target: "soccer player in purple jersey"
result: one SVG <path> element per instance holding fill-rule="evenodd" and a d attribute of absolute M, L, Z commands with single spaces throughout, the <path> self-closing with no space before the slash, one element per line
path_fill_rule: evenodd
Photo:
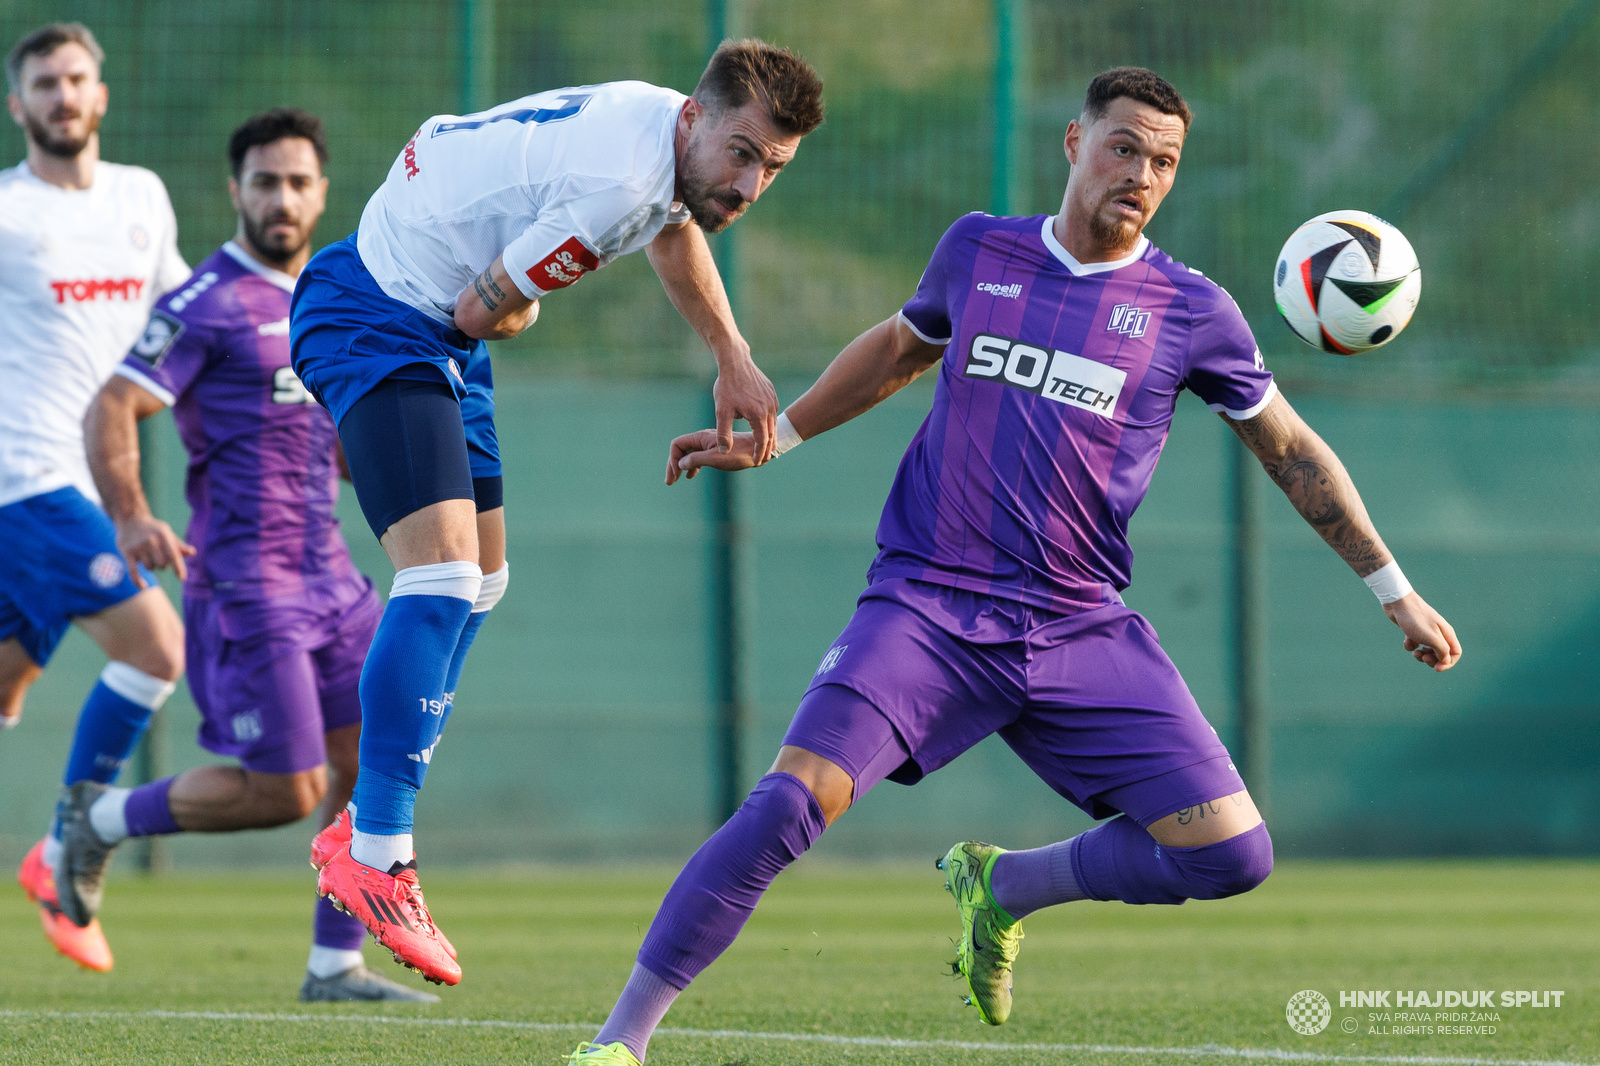
<path fill-rule="evenodd" d="M 1097 76 L 1064 139 L 1071 172 L 1059 215 L 1019 218 L 966 215 L 943 236 L 914 296 L 898 314 L 855 339 L 779 421 L 780 451 L 856 417 L 942 360 L 932 410 L 903 459 L 878 529 L 879 552 L 853 619 L 823 658 L 772 767 L 739 810 L 688 862 L 653 921 L 621 998 L 594 1043 L 579 1047 L 580 1062 L 635 1064 L 674 997 L 732 942 L 771 880 L 877 781 L 912 783 L 997 732 L 1036 774 L 1086 813 L 1111 820 L 1069 841 L 1021 853 L 965 841 L 940 860 L 963 922 L 956 964 L 985 1023 L 1006 1021 L 1021 918 L 1042 907 L 1084 899 L 1170 904 L 1235 895 L 1257 886 L 1272 869 L 1269 834 L 1231 761 L 1151 629 L 1118 595 L 1130 582 L 1129 518 L 1146 491 L 1181 389 L 1192 389 L 1230 424 L 1309 523 L 1372 587 L 1415 658 L 1441 672 L 1456 663 L 1461 648 L 1448 624 L 1405 583 L 1340 462 L 1279 394 L 1237 306 L 1219 286 L 1153 247 L 1141 234 L 1173 182 L 1191 114 L 1176 89 L 1150 71 L 1123 67 Z M 667 483 L 704 465 L 730 470 L 755 465 L 754 447 L 741 435 L 732 453 L 717 452 L 711 430 L 673 441 Z"/>
<path fill-rule="evenodd" d="M 91 917 L 99 907 L 102 869 L 113 848 L 129 837 L 266 828 L 300 820 L 322 803 L 323 826 L 349 801 L 357 772 L 360 670 L 382 609 L 371 581 L 354 568 L 334 515 L 341 464 L 334 421 L 314 403 L 289 366 L 288 303 L 326 199 L 325 138 L 320 120 L 299 110 L 276 109 L 249 119 L 230 137 L 230 193 L 239 215 L 235 237 L 206 259 L 173 295 L 158 302 L 144 334 L 91 405 L 85 422 L 89 464 L 130 569 L 172 567 L 183 580 L 190 687 L 202 717 L 198 741 L 207 750 L 237 758 L 240 765 L 209 765 L 128 790 L 85 781 L 70 788 L 64 812 L 63 864 L 75 874 L 64 879 Z M 302 1000 L 437 1000 L 366 970 L 360 953 L 363 925 L 319 899 Z M 192 514 L 187 543 L 152 512 L 140 486 L 136 422 L 170 406 L 189 457 L 187 494 Z"/>

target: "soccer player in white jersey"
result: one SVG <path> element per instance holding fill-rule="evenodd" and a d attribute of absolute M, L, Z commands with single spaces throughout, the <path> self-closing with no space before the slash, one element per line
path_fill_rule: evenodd
<path fill-rule="evenodd" d="M 725 42 L 713 56 L 692 97 L 636 81 L 553 89 L 473 115 L 430 117 L 405 145 L 351 237 L 320 252 L 303 271 L 290 312 L 293 370 L 336 420 L 360 506 L 398 572 L 362 674 L 360 768 L 350 818 L 341 818 L 312 845 L 320 891 L 357 916 L 397 958 L 436 982 L 456 984 L 462 970 L 434 925 L 418 888 L 411 833 L 414 802 L 453 700 L 454 680 L 486 610 L 506 584 L 497 478 L 484 498 L 482 461 L 495 455 L 484 340 L 514 337 L 535 321 L 540 299 L 629 252 L 645 250 L 675 306 L 717 357 L 715 393 L 719 439 L 731 448 L 733 419 L 747 419 L 763 459 L 775 440 L 776 396 L 738 331 L 702 231 L 722 230 L 756 200 L 822 119 L 821 81 L 801 57 L 758 41 Z"/>
<path fill-rule="evenodd" d="M 26 134 L 27 160 L 0 174 L 0 432 L 0 595 L 0 727 L 20 720 L 24 697 L 73 621 L 105 651 L 110 661 L 83 705 L 63 783 L 113 781 L 157 707 L 170 695 L 183 668 L 183 627 L 165 593 L 143 574 L 130 573 L 118 551 L 113 526 L 100 507 L 85 457 L 81 421 L 90 401 L 144 328 L 153 301 L 190 274 L 176 248 L 176 221 L 162 180 L 148 170 L 100 161 L 98 131 L 109 97 L 99 73 L 104 54 L 87 27 L 56 22 L 22 37 L 6 58 L 9 113 Z M 18 881 L 39 907 L 45 932 L 59 950 L 87 969 L 108 970 L 113 961 L 97 922 L 76 926 L 61 909 L 52 869 L 60 852 L 59 824 L 24 858 Z"/>

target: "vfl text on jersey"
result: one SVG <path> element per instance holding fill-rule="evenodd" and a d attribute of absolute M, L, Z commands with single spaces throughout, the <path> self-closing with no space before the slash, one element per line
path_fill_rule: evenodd
<path fill-rule="evenodd" d="M 1152 314 L 1142 310 L 1135 306 L 1126 303 L 1117 305 L 1113 308 L 1106 330 L 1110 332 L 1116 332 L 1132 338 L 1142 337 L 1147 330 Z"/>
<path fill-rule="evenodd" d="M 1014 339 L 980 333 L 973 339 L 963 374 L 970 378 L 995 380 L 1063 404 L 1089 411 L 1106 418 L 1112 418 L 1126 379 L 1125 371 L 1061 350 L 1049 351 Z"/>

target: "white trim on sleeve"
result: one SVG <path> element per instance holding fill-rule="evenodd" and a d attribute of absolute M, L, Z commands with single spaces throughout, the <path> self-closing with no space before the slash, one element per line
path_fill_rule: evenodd
<path fill-rule="evenodd" d="M 176 398 L 170 391 L 158 384 L 135 368 L 124 363 L 115 366 L 113 373 L 123 377 L 144 389 L 159 400 L 168 408 L 174 406 Z"/>
<path fill-rule="evenodd" d="M 1275 381 L 1270 381 L 1265 394 L 1261 400 L 1247 409 L 1240 411 L 1231 410 L 1220 404 L 1207 404 L 1211 411 L 1226 414 L 1232 421 L 1243 421 L 1253 418 L 1262 412 L 1279 393 Z"/>
<path fill-rule="evenodd" d="M 928 344 L 943 345 L 950 343 L 951 337 L 941 338 L 934 338 L 925 333 L 905 315 L 903 309 L 897 314 L 903 323 L 919 338 Z"/>

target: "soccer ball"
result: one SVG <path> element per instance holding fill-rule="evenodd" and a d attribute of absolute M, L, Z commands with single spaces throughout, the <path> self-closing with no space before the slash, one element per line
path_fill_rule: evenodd
<path fill-rule="evenodd" d="M 1327 352 L 1349 355 L 1367 351 L 1391 341 L 1409 323 L 1420 296 L 1421 271 L 1412 245 L 1396 227 L 1365 211 L 1345 210 L 1319 215 L 1300 226 L 1288 239 L 1278 257 L 1274 275 L 1274 295 L 1279 312 L 1298 338 Z"/>

